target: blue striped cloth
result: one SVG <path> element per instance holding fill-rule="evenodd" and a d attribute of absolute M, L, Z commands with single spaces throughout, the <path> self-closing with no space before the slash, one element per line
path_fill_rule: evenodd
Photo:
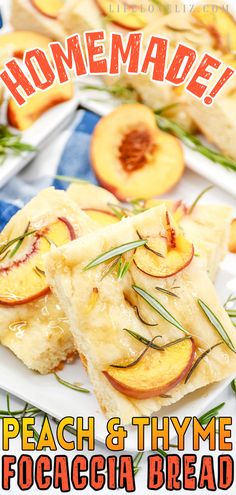
<path fill-rule="evenodd" d="M 95 183 L 96 179 L 90 165 L 89 150 L 91 135 L 94 128 L 100 117 L 89 111 L 84 111 L 82 117 L 73 129 L 61 155 L 55 175 L 61 175 L 75 177 Z M 1 191 L 1 198 L 11 198 L 14 202 L 16 193 L 22 200 L 23 204 L 35 195 L 35 188 L 30 188 L 30 184 L 25 182 L 17 176 L 10 181 Z M 18 210 L 18 206 L 2 199 L 0 202 L 0 232 L 10 219 Z M 40 184 L 37 183 L 38 190 L 51 185 L 58 189 L 66 189 L 68 186 L 68 182 L 63 182 L 55 179 L 54 181 Z"/>

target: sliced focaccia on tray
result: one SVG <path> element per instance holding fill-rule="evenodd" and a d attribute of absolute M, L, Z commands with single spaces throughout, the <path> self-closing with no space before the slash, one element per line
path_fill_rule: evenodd
<path fill-rule="evenodd" d="M 214 287 L 194 256 L 194 248 L 179 229 L 167 209 L 162 205 L 83 237 L 61 248 L 53 248 L 46 257 L 46 270 L 49 281 L 69 320 L 76 344 L 81 353 L 97 399 L 107 417 L 121 417 L 123 423 L 130 424 L 132 416 L 151 415 L 165 405 L 172 404 L 194 390 L 222 379 L 236 372 L 236 335 L 228 315 L 220 304 Z"/>
<path fill-rule="evenodd" d="M 182 201 L 165 200 L 153 199 L 126 204 L 119 203 L 114 195 L 110 192 L 100 187 L 90 184 L 77 184 L 73 183 L 68 189 L 68 195 L 77 203 L 80 208 L 84 209 L 89 216 L 103 227 L 109 223 L 114 223 L 124 216 L 136 214 L 137 212 L 144 211 L 157 205 L 165 203 L 167 208 L 172 212 L 175 220 L 188 238 L 195 245 L 195 255 L 199 256 L 204 268 L 208 273 L 211 279 L 214 281 L 220 263 L 227 253 L 227 249 L 230 235 L 230 227 L 232 215 L 232 210 L 229 206 L 221 204 L 196 204 L 194 208 L 189 207 Z"/>
<path fill-rule="evenodd" d="M 55 296 L 51 293 L 45 274 L 43 256 L 53 245 L 60 246 L 91 230 L 93 223 L 73 202 L 65 192 L 50 188 L 43 191 L 13 217 L 0 235 L 0 342 L 7 347 L 30 368 L 38 371 L 43 374 L 50 372 L 64 361 L 71 358 L 76 351 L 67 318 Z"/>

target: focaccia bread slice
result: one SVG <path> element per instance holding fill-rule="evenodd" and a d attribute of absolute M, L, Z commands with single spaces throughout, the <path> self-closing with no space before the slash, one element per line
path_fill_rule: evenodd
<path fill-rule="evenodd" d="M 45 276 L 42 269 L 41 261 L 38 257 L 35 266 L 31 264 L 35 258 L 28 253 L 35 253 L 31 248 L 33 244 L 32 236 L 25 238 L 20 248 L 13 254 L 17 244 L 15 243 L 9 248 L 9 252 L 5 251 L 1 257 L 0 268 L 0 340 L 2 344 L 10 349 L 26 366 L 43 374 L 49 373 L 63 362 L 71 358 L 76 351 L 67 318 L 55 296 L 50 291 L 44 291 L 41 297 L 36 291 L 35 297 L 27 297 L 32 286 L 36 286 Z M 73 202 L 65 192 L 50 188 L 41 192 L 29 203 L 13 217 L 0 235 L 0 249 L 10 240 L 20 237 L 30 222 L 29 230 L 34 231 L 51 225 L 60 218 L 64 218 L 73 230 L 73 236 L 77 237 L 92 230 L 93 223 L 83 211 L 79 210 L 77 205 Z M 25 302 L 15 306 L 14 301 L 6 301 L 7 286 L 12 288 L 13 284 L 18 294 L 19 288 L 25 296 Z M 60 233 L 65 237 L 67 228 L 65 224 L 60 223 L 59 231 L 56 235 L 57 241 L 60 242 Z M 11 276 L 15 277 L 8 284 L 7 279 L 8 272 L 3 271 L 11 265 Z M 39 244 L 34 249 L 41 250 Z M 38 292 L 43 288 L 39 285 Z M 44 244 L 42 257 L 45 250 Z"/>
<path fill-rule="evenodd" d="M 46 258 L 46 271 L 52 287 L 69 320 L 76 344 L 82 355 L 97 399 L 106 417 L 121 417 L 123 423 L 129 424 L 133 416 L 150 415 L 165 405 L 173 404 L 187 394 L 206 385 L 223 379 L 236 371 L 236 354 L 225 343 L 200 306 L 200 302 L 210 308 L 222 326 L 232 349 L 236 346 L 235 331 L 227 314 L 219 302 L 214 286 L 193 255 L 192 245 L 175 226 L 171 216 L 164 204 L 88 235 L 60 248 L 53 248 Z M 103 254 L 126 243 L 136 241 L 142 243 L 141 239 L 147 241 L 146 247 L 141 246 L 123 255 L 121 262 L 112 266 L 98 261 L 93 268 L 91 262 Z M 162 351 L 149 348 L 144 356 L 133 367 L 120 369 L 111 366 L 126 366 L 138 358 L 147 346 L 124 329 L 138 334 L 149 342 L 156 337 L 155 342 L 161 346 L 171 342 L 176 344 Z M 186 384 L 186 376 L 200 354 L 218 344 L 196 367 Z M 159 311 L 153 309 L 140 292 L 157 301 Z M 184 338 L 179 344 L 175 341 Z M 124 265 L 126 269 L 121 276 Z"/>
<path fill-rule="evenodd" d="M 157 200 L 155 198 L 140 204 L 141 209 L 147 209 L 159 204 L 165 203 L 167 208 L 172 212 L 175 220 L 186 236 L 195 245 L 195 254 L 199 256 L 203 267 L 208 273 L 212 281 L 214 281 L 219 267 L 219 264 L 224 258 L 227 253 L 232 215 L 232 210 L 229 206 L 221 204 L 197 204 L 191 213 L 189 207 L 181 201 L 165 200 Z M 103 188 L 90 184 L 77 184 L 73 183 L 67 190 L 69 196 L 77 203 L 80 208 L 87 210 L 93 209 L 97 211 L 104 211 L 109 212 L 114 215 L 114 208 L 122 217 L 122 208 L 125 205 L 121 205 L 113 194 Z M 135 211 L 131 204 L 126 206 L 130 207 L 130 216 Z M 127 210 L 123 210 L 123 212 L 127 214 Z"/>
<path fill-rule="evenodd" d="M 51 18 L 41 13 L 33 4 L 30 0 L 12 0 L 11 5 L 11 16 L 10 20 L 12 27 L 16 30 L 25 30 L 34 31 L 42 34 L 60 42 L 64 43 L 66 38 L 67 34 L 64 28 L 58 19 Z"/>

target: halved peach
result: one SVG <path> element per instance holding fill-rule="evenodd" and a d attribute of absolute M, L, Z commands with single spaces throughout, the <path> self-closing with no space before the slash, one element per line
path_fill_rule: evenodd
<path fill-rule="evenodd" d="M 50 290 L 44 274 L 44 266 L 43 255 L 50 250 L 51 244 L 62 245 L 76 238 L 73 227 L 66 218 L 58 218 L 54 223 L 24 238 L 23 242 L 14 256 L 10 256 L 16 244 L 13 245 L 6 257 L 3 256 L 0 262 L 0 304 L 9 305 L 11 306 L 24 304 L 44 295 Z"/>
<path fill-rule="evenodd" d="M 206 27 L 212 36 L 215 40 L 215 48 L 227 53 L 227 52 L 231 53 L 236 51 L 236 24 L 235 20 L 232 15 L 221 6 L 220 5 L 208 4 L 208 8 L 204 9 L 200 4 L 200 6 L 196 6 L 193 12 L 194 17 Z"/>
<path fill-rule="evenodd" d="M 44 92 L 38 92 L 32 96 L 24 106 L 19 107 L 13 98 L 9 98 L 7 115 L 9 124 L 18 129 L 22 131 L 27 129 L 46 111 L 52 107 L 56 105 L 70 100 L 73 96 L 74 91 L 73 84 L 70 82 L 63 85 L 56 84 Z"/>
<path fill-rule="evenodd" d="M 114 388 L 120 392 L 130 397 L 137 399 L 146 399 L 159 396 L 168 392 L 176 386 L 185 378 L 193 363 L 195 354 L 195 346 L 192 339 L 187 339 L 170 347 L 166 348 L 164 352 L 160 352 L 155 350 L 149 349 L 143 357 L 135 366 L 127 368 L 116 368 L 111 366 L 103 372 L 106 377 Z M 123 362 L 122 366 L 128 364 Z"/>
<path fill-rule="evenodd" d="M 194 254 L 194 249 L 193 244 L 186 239 L 182 233 L 178 231 L 174 224 L 172 225 L 168 212 L 167 211 L 166 216 L 167 219 L 165 231 L 159 233 L 154 237 L 149 237 L 144 234 L 144 237 L 138 233 L 140 237 L 147 238 L 148 242 L 145 246 L 142 246 L 135 251 L 134 261 L 138 269 L 148 275 L 159 278 L 166 278 L 175 275 L 189 265 L 193 258 Z"/>
<path fill-rule="evenodd" d="M 61 9 L 63 8 L 64 4 L 64 0 L 31 0 L 31 2 L 36 9 L 42 14 L 48 17 L 53 18 L 57 18 Z"/>
<path fill-rule="evenodd" d="M 157 127 L 154 113 L 147 106 L 140 104 L 122 105 L 99 121 L 93 133 L 91 144 L 91 158 L 92 166 L 99 182 L 121 200 L 140 198 L 147 199 L 157 195 L 163 194 L 174 186 L 181 179 L 184 169 L 184 160 L 182 148 L 177 139 L 166 133 L 161 132 Z"/>
<path fill-rule="evenodd" d="M 231 227 L 230 236 L 229 245 L 229 251 L 233 253 L 236 253 L 236 218 L 232 220 Z"/>
<path fill-rule="evenodd" d="M 97 222 L 101 227 L 104 227 L 108 225 L 118 223 L 119 221 L 119 219 L 113 214 L 106 211 L 99 210 L 93 209 L 85 209 L 86 214 L 93 220 Z"/>
<path fill-rule="evenodd" d="M 22 58 L 25 51 L 34 48 L 40 48 L 49 53 L 49 49 L 48 45 L 53 40 L 41 34 L 35 32 L 29 31 L 14 31 L 5 33 L 0 36 L 0 49 L 1 51 L 8 47 L 11 47 L 12 53 L 14 57 Z"/>
<path fill-rule="evenodd" d="M 143 28 L 147 25 L 148 21 L 144 15 L 141 11 L 141 5 L 139 10 L 137 5 L 135 3 L 131 4 L 126 3 L 119 0 L 96 0 L 96 2 L 100 8 L 103 13 L 107 16 L 109 20 L 128 30 L 138 30 Z"/>

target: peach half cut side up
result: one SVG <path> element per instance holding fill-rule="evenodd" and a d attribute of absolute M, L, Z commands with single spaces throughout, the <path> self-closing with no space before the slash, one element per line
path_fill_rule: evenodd
<path fill-rule="evenodd" d="M 173 187 L 180 179 L 184 171 L 184 159 L 182 147 L 176 138 L 159 130 L 157 126 L 155 116 L 151 109 L 141 104 L 126 104 L 119 107 L 99 121 L 93 133 L 91 144 L 91 161 L 94 172 L 101 185 L 113 193 L 119 200 L 127 200 L 139 198 L 148 199 L 165 193 Z"/>
<path fill-rule="evenodd" d="M 53 40 L 39 33 L 34 32 L 30 31 L 22 31 L 18 30 L 20 31 L 15 31 L 4 33 L 0 36 L 0 51 L 4 50 L 4 48 L 11 47 L 13 56 L 22 59 L 25 52 L 26 51 L 33 48 L 40 48 L 46 51 L 44 52 L 49 52 L 49 44 Z"/>
<path fill-rule="evenodd" d="M 12 306 L 24 304 L 34 300 L 46 294 L 50 290 L 45 276 L 44 269 L 43 255 L 49 251 L 52 244 L 59 246 L 67 243 L 76 238 L 75 232 L 71 224 L 66 218 L 60 217 L 53 223 L 33 233 L 23 239 L 19 248 L 16 253 L 12 256 L 13 251 L 16 245 L 14 244 L 7 255 L 2 257 L 0 264 L 0 304 Z"/>
<path fill-rule="evenodd" d="M 136 399 L 146 399 L 159 396 L 165 394 L 180 383 L 184 379 L 191 368 L 194 360 L 195 352 L 195 345 L 192 339 L 187 339 L 177 343 L 161 352 L 153 349 L 149 349 L 139 362 L 132 367 L 124 368 L 118 368 L 110 366 L 107 370 L 103 371 L 104 374 L 114 388 L 123 394 Z"/>
<path fill-rule="evenodd" d="M 36 93 L 30 97 L 26 104 L 20 107 L 19 107 L 15 101 L 11 97 L 8 103 L 7 115 L 9 124 L 14 127 L 22 131 L 27 129 L 32 126 L 37 119 L 46 111 L 58 104 L 68 101 L 72 98 L 74 94 L 74 90 L 72 82 L 68 82 L 63 85 L 56 83 L 50 88 L 44 92 Z"/>

